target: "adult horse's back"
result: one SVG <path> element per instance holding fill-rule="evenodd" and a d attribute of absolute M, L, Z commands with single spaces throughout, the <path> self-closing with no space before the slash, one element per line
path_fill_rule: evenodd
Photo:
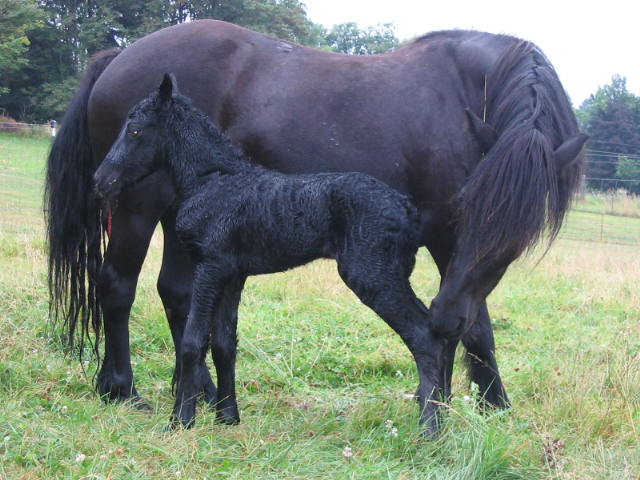
<path fill-rule="evenodd" d="M 122 194 L 113 212 L 112 231 L 103 260 L 100 254 L 100 222 L 90 174 L 109 151 L 129 108 L 156 87 L 165 72 L 173 72 L 187 95 L 256 162 L 286 172 L 361 171 L 381 179 L 412 198 L 421 211 L 422 243 L 431 251 L 442 276 L 441 290 L 432 304 L 433 324 L 443 335 L 461 339 L 470 352 L 471 375 L 487 402 L 500 407 L 508 404 L 495 361 L 493 337 L 485 300 L 506 269 L 547 227 L 556 234 L 579 178 L 582 137 L 568 100 L 551 65 L 533 44 L 512 37 L 461 31 L 432 33 L 388 54 L 363 57 L 323 52 L 265 36 L 227 23 L 208 20 L 166 28 L 138 41 L 118 55 L 112 54 L 92 65 L 62 124 L 49 159 L 47 200 L 49 204 L 50 277 L 53 307 L 66 320 L 71 338 L 79 327 L 83 340 L 91 330 L 100 331 L 100 314 L 104 315 L 105 355 L 98 379 L 99 393 L 118 399 L 136 396 L 129 357 L 128 318 L 138 276 L 154 227 L 162 221 L 165 241 L 162 268 L 158 284 L 175 344 L 179 345 L 186 318 L 193 268 L 175 236 L 172 184 L 163 172 L 151 175 Z M 216 391 L 203 364 L 199 376 L 205 396 L 213 402 Z M 81 209 L 81 215 L 72 218 L 67 209 Z"/>

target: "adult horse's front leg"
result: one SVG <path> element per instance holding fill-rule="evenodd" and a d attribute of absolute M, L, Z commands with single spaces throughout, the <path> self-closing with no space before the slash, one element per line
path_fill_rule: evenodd
<path fill-rule="evenodd" d="M 495 341 L 485 298 L 480 304 L 477 316 L 463 333 L 460 339 L 465 346 L 471 380 L 479 386 L 479 397 L 485 405 L 497 408 L 508 408 L 510 404 L 499 371 L 495 355 Z M 431 245 L 429 249 L 443 279 L 453 255 L 454 238 L 450 237 L 449 242 L 442 245 Z M 444 390 L 448 399 L 451 394 L 451 385 L 456 346 L 460 340 L 450 339 L 445 349 L 443 370 L 445 374 Z"/>
<path fill-rule="evenodd" d="M 495 355 L 495 341 L 486 302 L 485 300 L 481 306 L 476 319 L 462 337 L 462 341 L 467 351 L 470 379 L 478 385 L 480 401 L 486 406 L 502 409 L 510 408 L 510 403 L 500 376 Z"/>
<path fill-rule="evenodd" d="M 129 322 L 130 310 L 135 297 L 135 293 L 138 277 L 155 227 L 158 219 L 142 214 L 132 213 L 124 209 L 120 209 L 113 215 L 112 230 L 98 282 L 98 294 L 103 315 L 105 346 L 105 354 L 97 379 L 97 391 L 106 400 L 133 400 L 143 407 L 135 387 L 130 359 Z"/>
<path fill-rule="evenodd" d="M 163 228 L 164 244 L 162 265 L 157 284 L 157 289 L 162 300 L 175 348 L 175 368 L 172 382 L 174 387 L 181 374 L 181 344 L 190 306 L 193 281 L 194 265 L 188 253 L 177 237 L 175 226 L 176 211 L 172 209 L 160 219 Z M 197 366 L 195 375 L 204 399 L 212 408 L 216 406 L 217 392 L 204 358 L 201 363 Z"/>

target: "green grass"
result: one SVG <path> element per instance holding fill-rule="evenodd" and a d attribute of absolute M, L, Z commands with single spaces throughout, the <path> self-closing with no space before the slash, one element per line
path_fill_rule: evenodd
<path fill-rule="evenodd" d="M 562 238 L 588 241 L 640 246 L 640 218 L 611 215 L 581 210 L 572 210 L 569 214 L 565 225 L 561 233 Z"/>
<path fill-rule="evenodd" d="M 603 192 L 594 191 L 579 198 L 576 204 L 576 209 L 592 212 L 631 217 L 640 218 L 640 196 L 629 194 L 625 189 L 617 189 L 619 190 Z"/>
<path fill-rule="evenodd" d="M 0 137 L 0 173 L 20 171 L 26 185 L 7 186 L 2 178 L 0 207 L 12 196 L 24 193 L 24 202 L 35 207 L 8 213 L 0 208 L 2 235 L 0 263 L 0 479 L 82 478 L 101 479 L 199 478 L 260 479 L 431 479 L 435 480 L 558 479 L 610 479 L 637 480 L 640 473 L 640 277 L 640 258 L 636 247 L 559 240 L 538 265 L 539 252 L 514 264 L 489 300 L 498 346 L 497 355 L 513 405 L 512 411 L 482 414 L 464 397 L 474 395 L 459 364 L 455 368 L 454 395 L 442 434 L 433 441 L 419 438 L 417 406 L 405 397 L 415 389 L 417 380 L 409 353 L 384 323 L 364 307 L 339 280 L 333 262 L 321 261 L 287 273 L 251 278 L 244 293 L 240 313 L 237 385 L 242 424 L 233 428 L 217 425 L 211 412 L 200 410 L 193 430 L 169 433 L 165 431 L 173 400 L 170 387 L 173 358 L 172 340 L 154 287 L 161 255 L 161 237 L 156 235 L 141 277 L 131 321 L 132 353 L 138 389 L 154 408 L 151 414 L 138 412 L 126 405 L 104 405 L 92 389 L 93 363 L 82 366 L 62 353 L 47 322 L 46 258 L 39 210 L 43 164 L 48 142 Z M 422 252 L 412 280 L 418 293 L 427 303 L 437 291 L 438 279 L 434 265 Z M 7 215 L 18 215 L 25 229 L 6 233 Z M 354 456 L 343 455 L 348 446 Z"/>

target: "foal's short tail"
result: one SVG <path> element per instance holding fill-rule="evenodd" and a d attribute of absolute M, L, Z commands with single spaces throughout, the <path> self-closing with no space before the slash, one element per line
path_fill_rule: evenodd
<path fill-rule="evenodd" d="M 472 174 L 460 192 L 459 231 L 460 241 L 477 246 L 476 258 L 480 259 L 489 254 L 515 258 L 538 241 L 543 233 L 549 232 L 551 240 L 557 235 L 573 195 L 580 183 L 582 167 L 581 148 L 587 137 L 579 132 L 577 122 L 566 94 L 552 66 L 536 46 L 529 42 L 518 40 L 506 50 L 486 81 L 486 122 L 495 129 L 494 143 Z"/>
<path fill-rule="evenodd" d="M 53 323 L 63 322 L 65 342 L 71 347 L 76 347 L 81 355 L 91 326 L 98 338 L 101 326 L 101 317 L 96 295 L 96 281 L 102 262 L 102 245 L 103 231 L 98 201 L 94 193 L 92 176 L 95 168 L 89 133 L 87 117 L 88 100 L 95 82 L 114 58 L 119 54 L 120 50 L 109 50 L 96 55 L 88 67 L 80 86 L 71 101 L 48 157 L 44 203 L 48 240 L 48 258 L 49 313 Z M 80 328 L 80 341 L 75 345 L 74 339 Z M 97 340 L 92 346 L 97 354 Z"/>

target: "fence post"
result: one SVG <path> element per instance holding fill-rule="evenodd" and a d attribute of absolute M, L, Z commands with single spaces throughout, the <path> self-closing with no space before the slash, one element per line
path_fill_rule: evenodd
<path fill-rule="evenodd" d="M 57 124 L 56 120 L 51 120 L 50 122 L 51 136 L 54 137 L 56 136 L 56 128 Z"/>

